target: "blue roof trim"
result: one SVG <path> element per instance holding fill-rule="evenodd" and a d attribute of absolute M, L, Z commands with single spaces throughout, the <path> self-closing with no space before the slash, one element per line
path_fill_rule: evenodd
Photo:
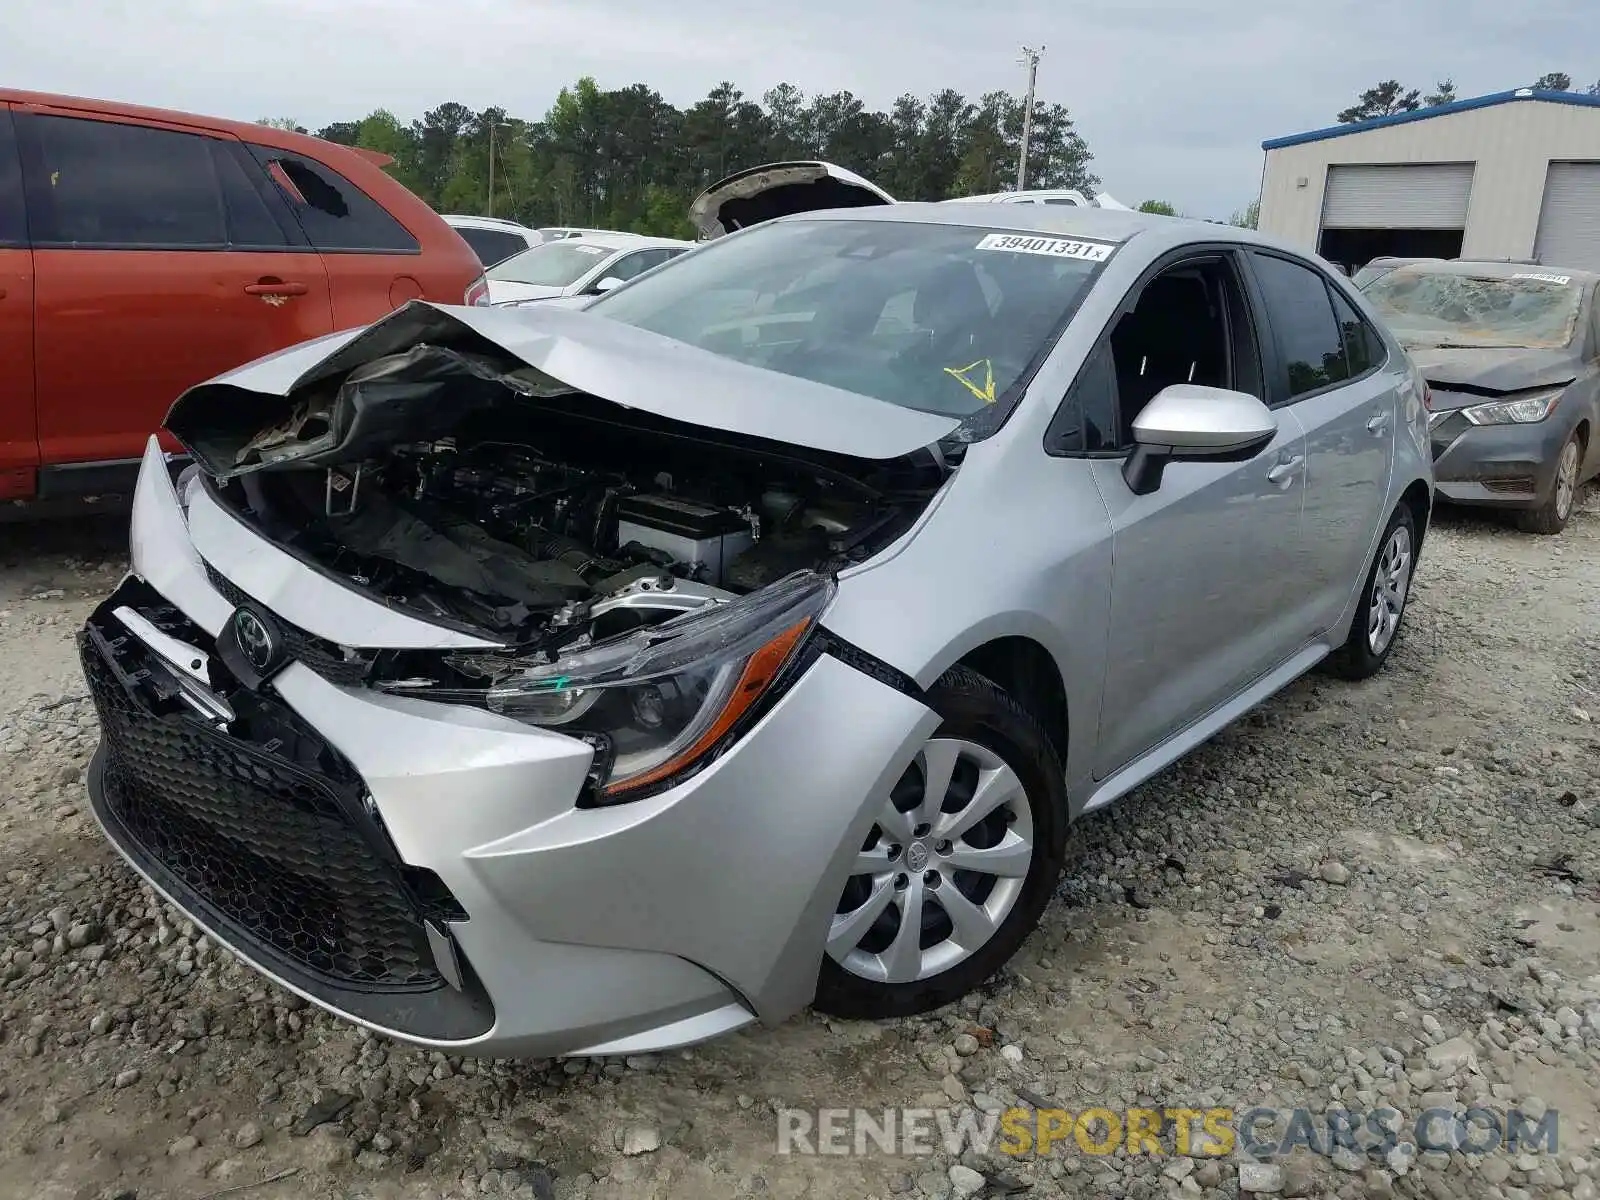
<path fill-rule="evenodd" d="M 1586 107 L 1600 107 L 1600 96 L 1592 96 L 1582 93 L 1516 89 L 1354 123 L 1336 125 L 1312 131 L 1266 140 L 1261 144 L 1264 151 L 1287 147 L 1450 114 L 1484 108 L 1515 101 L 1541 101 Z"/>

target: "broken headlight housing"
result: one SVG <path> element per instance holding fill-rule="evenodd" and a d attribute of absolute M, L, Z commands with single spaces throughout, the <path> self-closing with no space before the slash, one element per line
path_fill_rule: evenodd
<path fill-rule="evenodd" d="M 1555 408 L 1565 390 L 1564 386 L 1507 400 L 1495 401 L 1468 407 L 1463 410 L 1463 416 L 1474 426 L 1536 423 L 1547 418 Z"/>
<path fill-rule="evenodd" d="M 459 672 L 487 680 L 483 689 L 449 689 L 448 699 L 475 703 L 516 720 L 581 737 L 596 748 L 594 779 L 601 804 L 634 799 L 704 763 L 736 733 L 796 657 L 834 593 L 833 581 L 812 571 L 801 570 L 741 599 L 708 605 L 669 620 L 587 645 L 549 661 L 470 653 L 451 655 L 450 664 Z M 385 689 L 444 699 L 443 689 L 416 690 L 401 684 Z"/>

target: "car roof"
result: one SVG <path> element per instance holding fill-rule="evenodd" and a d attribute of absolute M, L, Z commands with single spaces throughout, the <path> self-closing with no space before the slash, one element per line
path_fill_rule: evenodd
<path fill-rule="evenodd" d="M 576 243 L 602 246 L 618 250 L 658 247 L 692 247 L 694 242 L 621 232 L 597 232 L 583 232 L 575 237 L 563 239 L 560 244 Z"/>
<path fill-rule="evenodd" d="M 774 221 L 830 220 L 908 222 L 977 227 L 1122 242 L 1142 233 L 1164 235 L 1175 242 L 1212 241 L 1234 241 L 1266 245 L 1278 244 L 1249 230 L 1229 225 L 1131 211 L 1074 206 L 1045 206 L 1018 204 L 971 205 L 940 202 L 898 202 L 890 205 L 813 211 L 782 217 Z"/>
<path fill-rule="evenodd" d="M 525 232 L 536 232 L 529 227 L 510 219 L 470 214 L 439 214 L 446 223 L 453 225 L 467 225 L 488 228 L 500 228 L 512 231 Z"/>
<path fill-rule="evenodd" d="M 393 163 L 393 156 L 376 151 L 347 146 L 308 134 L 301 134 L 251 122 L 86 97 L 0 88 L 0 104 L 31 105 L 84 113 L 117 116 L 209 131 L 230 133 L 242 140 L 278 149 L 321 156 L 349 154 L 380 167 Z"/>
<path fill-rule="evenodd" d="M 1524 262 L 1511 262 L 1488 260 L 1455 259 L 1451 260 L 1419 260 L 1402 264 L 1397 270 L 1425 269 L 1430 273 L 1474 276 L 1481 278 L 1509 279 L 1519 276 L 1566 277 L 1576 284 L 1587 285 L 1600 281 L 1600 272 L 1574 268 L 1541 265 Z"/>

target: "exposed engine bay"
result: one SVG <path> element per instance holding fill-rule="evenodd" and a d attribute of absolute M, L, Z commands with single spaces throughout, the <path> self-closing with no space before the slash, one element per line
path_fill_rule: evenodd
<path fill-rule="evenodd" d="M 720 599 L 755 591 L 797 570 L 834 571 L 870 556 L 907 528 L 929 500 L 938 478 L 900 464 L 811 462 L 794 453 L 721 442 L 697 431 L 652 429 L 589 396 L 579 404 L 550 399 L 536 405 L 507 392 L 507 403 L 470 408 L 448 437 L 398 442 L 382 451 L 327 467 L 286 463 L 211 485 L 216 495 L 275 541 L 367 592 L 429 618 L 470 627 L 513 645 L 555 649 L 579 634 L 598 638 Z"/>

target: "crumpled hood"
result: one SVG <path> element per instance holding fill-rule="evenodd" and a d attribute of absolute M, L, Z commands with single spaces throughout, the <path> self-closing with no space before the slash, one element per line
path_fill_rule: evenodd
<path fill-rule="evenodd" d="M 393 442 L 437 437 L 462 407 L 504 399 L 503 385 L 537 406 L 541 397 L 578 393 L 704 428 L 864 459 L 889 460 L 926 448 L 957 428 L 958 419 L 915 411 L 825 385 L 757 368 L 601 316 L 556 305 L 503 308 L 447 306 L 415 301 L 375 323 L 276 353 L 185 391 L 169 410 L 165 425 L 209 474 L 225 479 L 278 464 L 303 466 L 353 460 Z"/>
<path fill-rule="evenodd" d="M 1565 384 L 1577 378 L 1581 366 L 1571 350 L 1503 349 L 1443 349 L 1419 348 L 1409 350 L 1410 357 L 1434 389 L 1472 389 L 1462 395 L 1461 403 L 1473 403 L 1486 394 L 1506 393 Z M 1435 408 L 1458 406 L 1447 401 Z"/>

